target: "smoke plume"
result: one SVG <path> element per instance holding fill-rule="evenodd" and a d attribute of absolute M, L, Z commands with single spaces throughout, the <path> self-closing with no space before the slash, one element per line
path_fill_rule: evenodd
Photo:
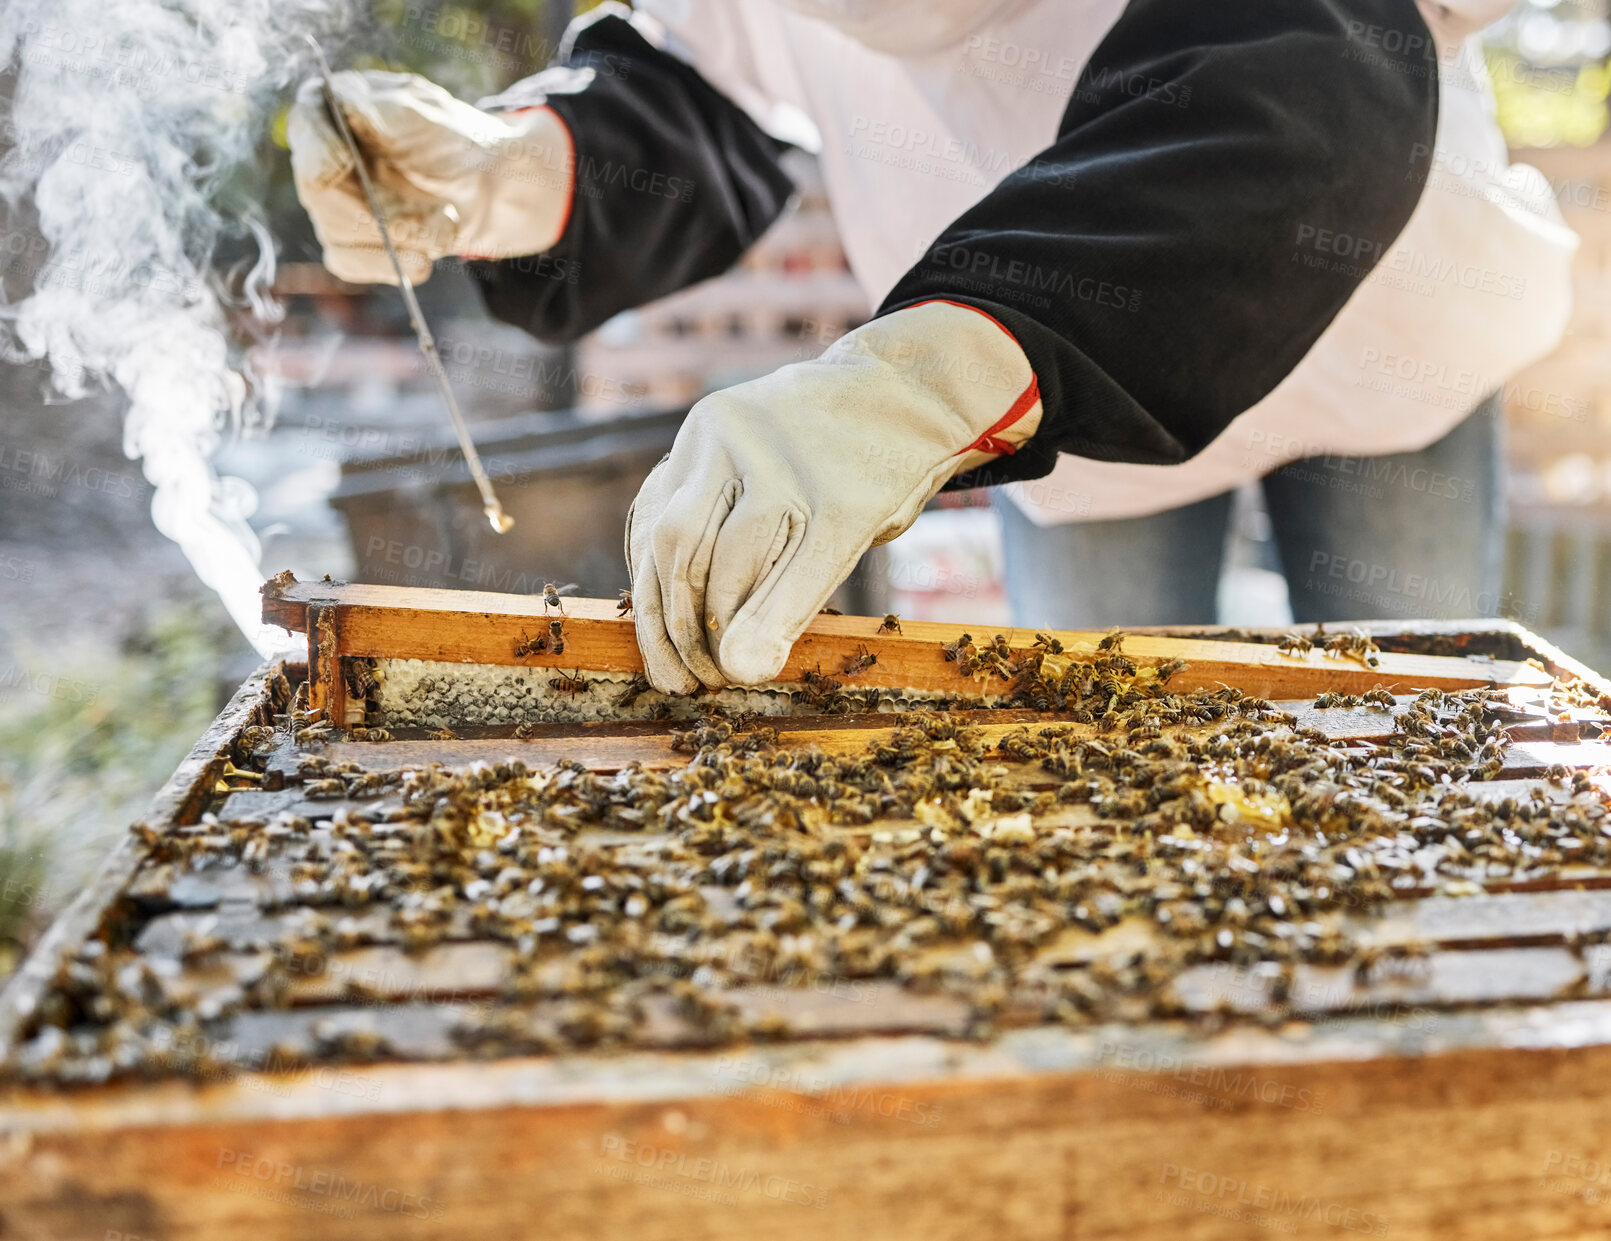
<path fill-rule="evenodd" d="M 264 653 L 284 644 L 284 635 L 259 624 L 259 545 L 246 519 L 256 498 L 242 480 L 217 477 L 210 459 L 226 435 L 263 416 L 235 365 L 212 255 L 222 236 L 250 231 L 260 252 L 236 295 L 261 316 L 276 313 L 265 295 L 275 259 L 266 231 L 250 206 L 225 207 L 231 177 L 254 153 L 287 86 L 312 70 L 302 35 L 339 27 L 346 0 L 4 0 L 0 6 L 0 68 L 16 74 L 11 114 L 0 135 L 0 195 L 16 211 L 31 208 L 45 246 L 27 297 L 0 308 L 0 342 L 13 360 L 44 360 L 64 397 L 113 382 L 128 396 L 123 447 L 153 486 L 152 515 L 157 529 L 178 543 L 202 580 L 216 591 L 243 632 Z"/>

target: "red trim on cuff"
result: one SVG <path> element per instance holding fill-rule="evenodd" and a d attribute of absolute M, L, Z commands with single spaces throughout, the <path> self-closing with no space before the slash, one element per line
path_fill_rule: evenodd
<path fill-rule="evenodd" d="M 1022 354 L 1022 347 L 1010 330 L 990 313 L 970 304 L 960 302 L 945 298 L 931 298 L 914 304 L 904 309 L 914 309 L 921 306 L 931 304 L 943 304 L 958 307 L 980 315 L 988 320 L 1012 340 L 1019 348 Z"/>
<path fill-rule="evenodd" d="M 956 455 L 963 455 L 973 450 L 1000 455 L 1011 455 L 1015 453 L 1018 445 L 998 438 L 999 434 L 1020 420 L 1040 399 L 1038 380 L 1032 377 L 1028 386 L 1020 395 L 1002 418 L 985 431 L 974 443 L 959 451 Z"/>
<path fill-rule="evenodd" d="M 999 434 L 1020 420 L 1040 399 L 1037 380 L 1032 371 L 1032 377 L 1029 384 L 1005 414 L 973 443 L 954 454 L 960 456 L 975 451 L 998 455 L 1013 455 L 1018 445 L 999 439 Z M 945 304 L 972 311 L 987 319 L 1012 340 L 1022 354 L 1022 348 L 1011 331 L 991 314 L 975 306 L 944 298 L 932 298 L 914 304 L 907 310 L 930 304 Z"/>

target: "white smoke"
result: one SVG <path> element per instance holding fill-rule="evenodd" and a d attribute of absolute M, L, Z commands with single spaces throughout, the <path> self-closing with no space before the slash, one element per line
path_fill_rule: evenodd
<path fill-rule="evenodd" d="M 25 299 L 0 307 L 0 340 L 13 360 L 48 360 L 56 387 L 69 398 L 110 380 L 129 397 L 123 445 L 153 486 L 152 516 L 158 529 L 179 544 L 200 578 L 218 594 L 236 622 L 261 653 L 284 647 L 285 635 L 259 623 L 259 546 L 246 520 L 256 500 L 244 480 L 217 477 L 210 460 L 224 438 L 254 416 L 247 381 L 231 366 L 232 350 L 211 257 L 226 228 L 245 226 L 257 237 L 261 251 L 240 292 L 260 318 L 276 314 L 264 291 L 273 273 L 273 250 L 262 224 L 241 210 L 228 219 L 219 202 L 231 174 L 252 157 L 287 86 L 312 70 L 302 35 L 339 27 L 347 0 L 0 0 L 0 70 L 13 69 L 16 81 L 0 174 L 0 193 L 14 210 L 31 205 L 48 252 Z"/>

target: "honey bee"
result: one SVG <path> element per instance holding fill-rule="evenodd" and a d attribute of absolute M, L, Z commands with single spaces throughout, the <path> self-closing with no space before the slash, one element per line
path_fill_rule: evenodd
<path fill-rule="evenodd" d="M 240 747 L 245 753 L 250 754 L 273 744 L 275 737 L 275 731 L 272 727 L 264 725 L 249 725 L 242 729 L 239 740 Z"/>
<path fill-rule="evenodd" d="M 820 708 L 825 705 L 827 701 L 836 696 L 843 687 L 842 683 L 817 671 L 808 671 L 803 673 L 801 679 L 806 688 L 799 692 L 799 700 L 810 706 Z"/>
<path fill-rule="evenodd" d="M 350 731 L 350 738 L 356 741 L 381 742 L 387 742 L 393 740 L 390 732 L 381 728 L 353 727 Z"/>
<path fill-rule="evenodd" d="M 1341 658 L 1354 658 L 1371 667 L 1380 666 L 1377 654 L 1379 649 L 1373 640 L 1360 629 L 1351 633 L 1331 636 L 1324 644 L 1324 649 L 1327 654 Z"/>
<path fill-rule="evenodd" d="M 946 662 L 957 662 L 960 653 L 963 649 L 971 646 L 973 640 L 971 635 L 963 632 L 956 641 L 940 646 Z"/>
<path fill-rule="evenodd" d="M 561 595 L 577 588 L 573 584 L 558 588 L 553 582 L 545 581 L 542 594 L 545 610 L 554 609 L 563 614 L 564 610 L 562 604 Z"/>
<path fill-rule="evenodd" d="M 624 589 L 619 591 L 619 599 L 617 605 L 618 618 L 624 618 L 633 608 L 633 601 L 631 591 Z"/>
<path fill-rule="evenodd" d="M 523 631 L 521 639 L 514 643 L 513 653 L 516 658 L 522 658 L 545 653 L 547 649 L 546 639 L 542 637 L 532 638 Z"/>
<path fill-rule="evenodd" d="M 819 615 L 840 616 L 844 614 L 838 609 L 829 606 L 825 606 L 819 609 Z"/>
<path fill-rule="evenodd" d="M 357 699 L 365 699 L 377 683 L 374 675 L 371 661 L 361 658 L 353 658 L 345 661 L 344 674 L 350 697 Z"/>
<path fill-rule="evenodd" d="M 1396 704 L 1392 694 L 1378 685 L 1362 696 L 1366 703 L 1378 705 L 1387 710 L 1392 710 Z"/>
<path fill-rule="evenodd" d="M 878 629 L 877 633 L 885 633 L 889 632 L 902 633 L 901 626 L 898 617 L 892 613 L 885 615 Z"/>
<path fill-rule="evenodd" d="M 877 656 L 869 652 L 865 645 L 859 645 L 856 654 L 849 659 L 842 670 L 842 675 L 856 675 L 873 666 L 877 661 Z"/>
<path fill-rule="evenodd" d="M 427 732 L 428 739 L 443 741 L 459 740 L 459 735 L 452 729 L 446 726 Z"/>
<path fill-rule="evenodd" d="M 571 676 L 562 675 L 549 679 L 549 686 L 558 692 L 567 693 L 573 696 L 579 692 L 584 692 L 591 687 L 592 681 L 582 677 L 579 666 Z"/>
<path fill-rule="evenodd" d="M 1098 642 L 1098 650 L 1105 652 L 1117 652 L 1122 650 L 1125 635 L 1119 628 L 1115 627 Z"/>
<path fill-rule="evenodd" d="M 1034 645 L 1041 648 L 1045 653 L 1055 655 L 1063 653 L 1064 647 L 1061 641 L 1045 633 L 1037 632 L 1034 641 Z"/>
<path fill-rule="evenodd" d="M 1182 658 L 1173 658 L 1156 667 L 1155 674 L 1158 683 L 1165 684 L 1174 676 L 1184 669 L 1187 665 L 1187 661 Z"/>
<path fill-rule="evenodd" d="M 390 1051 L 390 1042 L 384 1034 L 368 1029 L 330 1029 L 316 1026 L 314 1033 L 319 1050 L 329 1055 L 357 1059 L 371 1059 Z"/>
<path fill-rule="evenodd" d="M 1312 651 L 1314 644 L 1308 639 L 1296 633 L 1287 633 L 1277 645 L 1277 650 L 1283 654 L 1292 655 L 1305 655 Z"/>
<path fill-rule="evenodd" d="M 517 739 L 528 739 L 535 734 L 537 728 L 537 724 L 531 721 L 524 721 L 515 727 L 513 736 Z"/>
<path fill-rule="evenodd" d="M 549 622 L 549 629 L 547 639 L 547 649 L 552 653 L 557 655 L 563 653 L 565 648 L 565 642 L 563 634 L 563 623 L 561 619 L 555 618 Z"/>
<path fill-rule="evenodd" d="M 619 695 L 614 700 L 613 705 L 618 708 L 630 707 L 641 694 L 651 689 L 651 685 L 647 678 L 640 673 L 634 676 Z"/>

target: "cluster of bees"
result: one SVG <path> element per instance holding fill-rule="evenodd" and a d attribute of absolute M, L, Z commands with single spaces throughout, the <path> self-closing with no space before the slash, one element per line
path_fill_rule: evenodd
<path fill-rule="evenodd" d="M 559 612 L 561 616 L 548 618 L 545 631 L 533 637 L 523 632 L 522 637 L 513 644 L 514 657 L 521 658 L 543 654 L 563 654 L 565 650 L 563 594 L 575 589 L 575 584 L 561 587 L 550 581 L 545 582 L 541 593 L 545 615 L 553 610 Z M 621 591 L 618 614 L 624 617 L 631 608 L 631 597 L 628 591 Z"/>
<path fill-rule="evenodd" d="M 1328 691 L 1317 696 L 1314 703 L 1315 709 L 1357 709 L 1369 707 L 1390 711 L 1396 708 L 1396 700 L 1390 692 L 1378 686 L 1363 694 L 1351 694 Z"/>
<path fill-rule="evenodd" d="M 233 1012 L 282 1003 L 294 962 L 374 942 L 416 951 L 454 940 L 493 940 L 510 948 L 512 964 L 499 1001 L 461 1014 L 454 1035 L 466 1055 L 632 1044 L 653 1011 L 678 1021 L 688 1043 L 786 1035 L 787 1016 L 756 1017 L 736 998 L 755 989 L 823 988 L 880 979 L 961 1000 L 978 1037 L 1009 1023 L 1139 1020 L 1181 1011 L 1171 983 L 1198 962 L 1274 963 L 1289 984 L 1297 964 L 1365 962 L 1340 918 L 1429 885 L 1544 874 L 1567 863 L 1611 866 L 1605 804 L 1583 775 L 1556 771 L 1527 797 L 1481 798 L 1470 784 L 1498 774 L 1506 750 L 1504 696 L 1493 691 L 1427 692 L 1405 704 L 1378 690 L 1357 700 L 1395 712 L 1392 733 L 1369 744 L 1331 739 L 1268 702 L 1233 689 L 1171 693 L 1175 667 L 1138 668 L 1113 633 L 1091 659 L 1073 659 L 1045 634 L 1026 649 L 961 637 L 944 651 L 1023 702 L 1058 710 L 1057 718 L 1000 732 L 944 711 L 907 712 L 853 753 L 782 745 L 766 719 L 709 709 L 674 735 L 684 766 L 597 773 L 574 761 L 537 773 L 516 762 L 383 773 L 309 757 L 300 771 L 307 796 L 384 797 L 374 812 L 344 810 L 327 826 L 296 817 L 205 823 L 200 831 L 149 834 L 150 864 L 205 871 L 283 866 L 299 913 L 295 939 L 269 945 L 271 965 L 206 1010 L 175 1000 L 161 971 L 203 966 L 228 948 L 196 942 L 173 967 L 104 942 L 63 977 L 9 1069 L 56 1082 L 138 1073 L 212 1072 L 213 1059 L 174 1057 L 175 1031 L 226 1031 Z M 1145 942 L 1049 966 L 1041 955 L 1072 930 L 1101 933 L 1128 919 L 1152 928 Z M 284 1055 L 367 1059 L 385 1048 L 310 1036 Z M 846 700 L 842 682 L 817 672 L 802 691 L 823 707 Z M 1268 1017 L 1284 1016 L 1287 988 L 1277 985 Z"/>
<path fill-rule="evenodd" d="M 1288 633 L 1276 644 L 1281 653 L 1298 656 L 1308 655 L 1318 646 L 1327 654 L 1339 658 L 1352 658 L 1372 668 L 1380 666 L 1379 653 L 1380 649 L 1372 638 L 1359 629 L 1343 634 L 1326 635 L 1323 625 L 1317 625 L 1314 633 L 1308 637 L 1295 633 Z"/>
<path fill-rule="evenodd" d="M 548 621 L 547 630 L 535 637 L 522 633 L 522 637 L 513 644 L 513 653 L 517 659 L 542 654 L 562 654 L 565 649 L 564 628 L 563 619 L 553 618 Z"/>

